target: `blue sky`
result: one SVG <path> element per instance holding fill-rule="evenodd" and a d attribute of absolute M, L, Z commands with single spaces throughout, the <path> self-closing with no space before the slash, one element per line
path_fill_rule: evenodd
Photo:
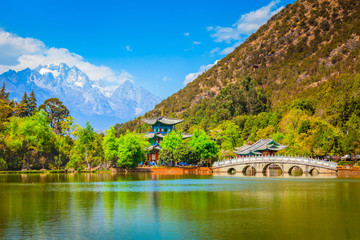
<path fill-rule="evenodd" d="M 63 61 L 75 65 L 86 72 L 93 80 L 104 79 L 116 85 L 126 80 L 132 80 L 136 86 L 142 86 L 164 99 L 182 88 L 202 71 L 224 56 L 243 41 L 263 23 L 287 4 L 295 2 L 293 0 L 211 1 L 114 1 L 107 0 L 99 1 L 28 1 L 12 0 L 1 2 L 0 29 L 0 73 L 11 68 L 17 70 L 35 65 Z"/>

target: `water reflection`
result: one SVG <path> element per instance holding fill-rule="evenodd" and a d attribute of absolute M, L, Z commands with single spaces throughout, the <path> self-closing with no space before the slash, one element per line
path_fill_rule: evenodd
<path fill-rule="evenodd" d="M 249 166 L 243 170 L 243 174 L 247 176 L 255 176 L 257 173 L 256 169 L 252 166 Z"/>
<path fill-rule="evenodd" d="M 293 167 L 291 170 L 290 168 L 290 173 L 288 173 L 292 176 L 301 176 L 303 175 L 303 171 L 300 167 L 297 166 Z"/>
<path fill-rule="evenodd" d="M 295 177 L 284 174 L 280 176 L 269 178 L 260 173 L 250 177 L 239 173 L 232 175 L 227 174 L 223 176 L 130 174 L 105 174 L 89 173 L 85 174 L 36 174 L 0 175 L 0 238 L 21 239 L 25 238 L 104 239 L 114 238 L 123 239 L 165 238 L 176 239 L 240 239 L 279 238 L 279 230 L 283 239 L 360 239 L 360 213 L 356 210 L 360 199 L 360 180 L 327 178 L 323 175 L 312 177 Z"/>
<path fill-rule="evenodd" d="M 282 174 L 282 170 L 280 166 L 274 163 L 272 163 L 265 167 L 264 175 L 269 177 L 280 176 Z"/>

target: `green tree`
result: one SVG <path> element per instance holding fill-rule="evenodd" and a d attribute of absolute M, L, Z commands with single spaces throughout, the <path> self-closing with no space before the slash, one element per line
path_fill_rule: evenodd
<path fill-rule="evenodd" d="M 193 134 L 192 138 L 190 142 L 190 146 L 200 155 L 202 160 L 208 160 L 216 157 L 219 151 L 219 148 L 217 144 L 206 135 L 205 131 L 201 130 L 195 130 Z"/>
<path fill-rule="evenodd" d="M 108 166 L 108 161 L 104 161 L 104 152 L 102 146 L 103 138 L 104 134 L 101 133 L 99 134 L 95 132 L 94 140 L 93 140 L 91 149 L 89 155 L 90 153 L 91 164 L 92 166 L 96 166 L 100 169 L 108 169 L 109 165 Z"/>
<path fill-rule="evenodd" d="M 18 116 L 23 117 L 30 116 L 29 107 L 29 101 L 28 96 L 26 92 L 24 92 L 24 94 L 21 101 L 20 100 L 20 105 L 23 105 L 24 107 L 24 111 L 20 113 L 20 115 Z"/>
<path fill-rule="evenodd" d="M 74 145 L 74 141 L 70 136 L 66 136 L 56 135 L 56 143 L 55 141 L 57 153 L 54 155 L 58 155 L 56 156 L 54 156 L 54 161 L 53 165 L 57 168 L 63 165 L 65 165 L 69 162 L 72 149 Z M 60 165 L 58 165 L 59 163 L 60 161 Z"/>
<path fill-rule="evenodd" d="M 47 113 L 50 120 L 50 124 L 51 128 L 56 132 L 54 133 L 60 134 L 62 133 L 61 124 L 61 122 L 65 120 L 69 115 L 69 111 L 67 108 L 59 99 L 55 98 L 52 98 L 45 100 L 43 104 L 38 107 L 43 110 Z"/>
<path fill-rule="evenodd" d="M 239 144 L 240 136 L 240 131 L 239 126 L 238 126 L 232 121 L 226 121 L 221 124 L 222 133 L 221 131 L 221 133 L 223 141 L 222 142 L 221 147 L 224 149 L 229 150 L 233 150 Z"/>
<path fill-rule="evenodd" d="M 78 141 L 81 146 L 82 146 L 83 150 L 83 155 L 88 168 L 90 168 L 90 156 L 89 152 L 92 150 L 93 144 L 92 144 L 95 138 L 95 132 L 93 128 L 90 124 L 88 120 L 85 127 L 81 132 L 80 130 Z"/>
<path fill-rule="evenodd" d="M 104 157 L 106 160 L 111 162 L 116 161 L 117 157 L 118 146 L 118 142 L 115 135 L 116 134 L 115 129 L 112 125 L 109 130 L 106 130 L 106 134 L 103 139 L 102 146 L 104 154 Z"/>
<path fill-rule="evenodd" d="M 5 82 L 0 90 L 0 100 L 2 100 L 6 103 L 8 104 L 10 103 L 9 96 L 9 92 L 7 92 L 5 86 Z"/>
<path fill-rule="evenodd" d="M 58 154 L 60 155 L 54 157 L 54 164 L 58 170 L 59 168 L 60 170 L 60 167 L 63 163 L 63 158 L 62 154 Z"/>
<path fill-rule="evenodd" d="M 45 112 L 41 111 L 32 116 L 22 118 L 12 117 L 6 128 L 6 135 L 5 139 L 8 149 L 13 152 L 13 158 L 9 158 L 10 162 L 15 159 L 20 160 L 23 168 L 36 167 L 40 164 L 44 167 L 45 162 L 39 164 L 39 159 L 46 159 L 54 148 L 54 144 L 56 140 L 55 135 L 49 126 L 47 115 Z M 18 164 L 13 162 L 8 166 L 15 166 Z"/>
<path fill-rule="evenodd" d="M 182 142 L 183 142 L 183 139 L 181 134 L 176 132 L 177 131 L 173 131 L 171 132 L 166 134 L 163 139 L 159 144 L 162 149 L 168 149 L 174 152 L 177 146 Z"/>
<path fill-rule="evenodd" d="M 91 167 L 91 162 L 92 160 L 91 155 L 94 145 L 93 143 L 95 139 L 95 132 L 93 128 L 91 126 L 89 122 L 87 122 L 85 128 L 80 128 L 78 131 L 76 140 L 70 156 L 70 160 L 67 166 L 73 168 L 83 167 L 85 163 L 87 165 L 86 166 L 89 170 Z"/>
<path fill-rule="evenodd" d="M 21 101 L 19 103 L 15 104 L 14 113 L 15 116 L 20 117 L 25 117 L 31 115 L 29 114 L 28 103 L 28 97 L 26 91 L 23 96 Z"/>
<path fill-rule="evenodd" d="M 346 132 L 345 136 L 343 140 L 343 149 L 344 153 L 346 153 L 354 155 L 360 154 L 360 117 L 355 114 L 352 114 L 349 120 L 345 123 Z"/>
<path fill-rule="evenodd" d="M 144 136 L 136 134 L 136 133 L 127 132 L 124 136 L 121 136 L 118 140 L 118 160 L 117 162 L 119 167 L 125 168 L 127 169 L 134 168 L 141 162 L 146 160 L 146 150 L 149 146 L 150 145 L 146 138 Z"/>
<path fill-rule="evenodd" d="M 8 123 L 9 119 L 10 118 L 13 111 L 13 109 L 5 100 L 1 100 L 0 98 L 0 130 L 3 130 L 6 124 Z"/>
<path fill-rule="evenodd" d="M 0 170 L 2 171 L 7 170 L 8 166 L 7 167 L 7 162 L 2 158 L 0 158 Z"/>
<path fill-rule="evenodd" d="M 159 156 L 159 162 L 165 163 L 174 162 L 175 160 L 175 154 L 173 150 L 169 149 L 162 149 Z"/>
<path fill-rule="evenodd" d="M 34 115 L 37 110 L 37 102 L 35 94 L 33 90 L 32 90 L 28 99 L 28 103 L 27 106 L 29 115 Z"/>
<path fill-rule="evenodd" d="M 175 150 L 175 159 L 180 162 L 187 162 L 190 164 L 197 164 L 200 160 L 200 155 L 196 150 L 192 148 L 188 142 L 187 142 L 184 141 L 177 145 L 177 146 Z"/>

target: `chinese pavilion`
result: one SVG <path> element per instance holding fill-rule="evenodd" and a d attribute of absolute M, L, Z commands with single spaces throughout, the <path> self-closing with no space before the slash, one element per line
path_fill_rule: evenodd
<path fill-rule="evenodd" d="M 276 152 L 284 149 L 288 146 L 282 145 L 278 143 L 271 139 L 261 139 L 255 143 L 251 145 L 244 145 L 235 149 L 234 153 L 239 157 L 249 156 L 262 155 L 272 155 L 276 153 Z"/>
<path fill-rule="evenodd" d="M 151 125 L 152 127 L 152 131 L 148 133 L 144 133 L 144 135 L 148 137 L 151 145 L 149 148 L 148 159 L 149 161 L 153 161 L 156 163 L 158 159 L 161 148 L 159 144 L 167 133 L 174 131 L 175 131 L 175 125 L 182 122 L 183 121 L 182 119 L 170 118 L 161 116 L 161 117 L 146 119 L 142 119 L 143 122 Z M 192 136 L 189 134 L 182 134 L 183 138 L 188 138 Z"/>

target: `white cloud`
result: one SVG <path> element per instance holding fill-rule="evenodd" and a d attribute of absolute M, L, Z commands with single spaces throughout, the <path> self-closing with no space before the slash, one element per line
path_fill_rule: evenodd
<path fill-rule="evenodd" d="M 219 47 L 217 47 L 215 48 L 210 51 L 210 55 L 214 56 L 214 54 L 220 52 L 221 48 Z"/>
<path fill-rule="evenodd" d="M 129 45 L 128 44 L 125 48 L 126 51 L 131 52 L 133 51 Z"/>
<path fill-rule="evenodd" d="M 185 32 L 184 35 L 185 36 L 190 36 L 190 33 L 189 32 Z"/>
<path fill-rule="evenodd" d="M 203 65 L 199 68 L 199 71 L 195 73 L 190 73 L 185 76 L 184 85 L 186 85 L 194 80 L 200 75 L 204 72 L 209 69 L 215 65 L 216 65 L 219 60 L 216 60 L 213 64 Z"/>
<path fill-rule="evenodd" d="M 227 47 L 217 53 L 220 55 L 226 55 L 234 51 L 235 48 L 241 44 L 240 40 L 239 42 L 237 42 L 231 46 Z"/>
<path fill-rule="evenodd" d="M 40 65 L 58 64 L 62 62 L 70 66 L 75 66 L 88 75 L 89 78 L 94 81 L 103 80 L 113 83 L 121 83 L 127 80 L 133 81 L 133 76 L 124 70 L 119 73 L 106 66 L 98 66 L 91 64 L 83 59 L 80 55 L 71 52 L 64 48 L 59 48 L 47 47 L 42 41 L 31 38 L 23 38 L 0 29 L 0 74 L 11 69 L 18 71 L 28 68 L 35 68 Z"/>
<path fill-rule="evenodd" d="M 194 46 L 195 45 L 198 45 L 202 43 L 199 41 L 193 41 Z"/>
<path fill-rule="evenodd" d="M 280 11 L 285 7 L 282 6 L 277 8 L 276 6 L 281 0 L 272 0 L 269 4 L 258 9 L 242 15 L 239 20 L 230 27 L 222 27 L 218 26 L 214 28 L 215 27 L 208 27 L 207 30 L 210 31 L 215 31 L 211 35 L 215 42 L 223 42 L 230 43 L 234 41 L 238 41 L 241 40 L 242 36 L 248 36 L 254 32 L 262 25 L 268 21 L 271 17 Z"/>
<path fill-rule="evenodd" d="M 44 43 L 38 40 L 30 38 L 21 38 L 16 35 L 12 34 L 0 29 L 0 63 L 9 65 L 17 63 L 17 58 L 24 54 L 34 54 L 42 52 L 45 48 Z"/>

